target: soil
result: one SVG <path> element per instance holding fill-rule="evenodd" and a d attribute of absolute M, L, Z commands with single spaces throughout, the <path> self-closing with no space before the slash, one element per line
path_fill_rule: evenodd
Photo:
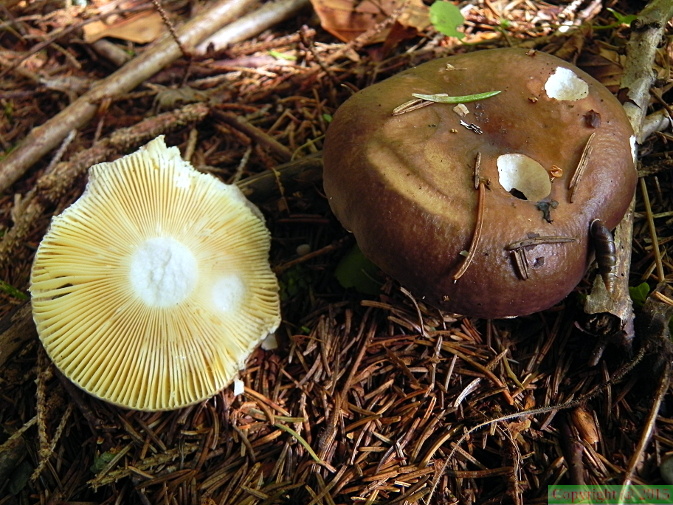
<path fill-rule="evenodd" d="M 342 287 L 334 272 L 356 243 L 332 215 L 321 185 L 321 145 L 333 113 L 352 93 L 404 69 L 440 56 L 495 47 L 518 46 L 549 52 L 579 65 L 627 102 L 620 88 L 632 20 L 643 2 L 544 2 L 485 0 L 464 6 L 463 40 L 442 35 L 431 26 L 404 28 L 384 16 L 346 43 L 322 28 L 310 5 L 250 38 L 204 54 L 185 50 L 136 86 L 98 99 L 90 119 L 70 129 L 34 160 L 17 163 L 15 153 L 47 141 L 43 126 L 60 113 L 67 115 L 80 97 L 125 66 L 124 60 L 151 52 L 155 45 L 107 37 L 99 48 L 84 40 L 83 23 L 111 12 L 121 20 L 140 12 L 158 13 L 158 3 L 95 1 L 82 6 L 73 2 L 11 0 L 1 7 L 0 39 L 0 185 L 0 205 L 0 505 L 76 503 L 125 504 L 285 504 L 546 503 L 549 484 L 662 484 L 672 481 L 663 465 L 673 451 L 673 398 L 670 393 L 669 321 L 672 184 L 669 143 L 673 138 L 665 121 L 640 142 L 638 170 L 641 176 L 633 217 L 629 284 L 637 317 L 635 329 L 607 314 L 601 321 L 583 310 L 597 274 L 595 267 L 563 302 L 543 312 L 513 319 L 484 320 L 445 313 L 425 304 L 394 281 L 374 269 L 375 290 Z M 283 319 L 275 349 L 256 349 L 239 375 L 245 390 L 236 396 L 230 386 L 203 403 L 170 412 L 136 412 L 107 404 L 74 387 L 52 364 L 41 345 L 30 316 L 29 281 L 32 257 L 52 218 L 82 194 L 88 166 L 128 154 L 161 133 L 198 169 L 241 186 L 264 214 L 272 236 L 271 263 L 280 281 Z M 653 65 L 657 76 L 647 107 L 648 117 L 671 110 L 671 26 L 667 25 Z M 177 29 L 212 4 L 190 0 L 165 0 L 160 27 Z M 488 419 L 542 408 L 487 425 Z"/>

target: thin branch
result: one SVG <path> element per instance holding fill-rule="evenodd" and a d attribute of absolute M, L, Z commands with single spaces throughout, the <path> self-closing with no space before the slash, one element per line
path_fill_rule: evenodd
<path fill-rule="evenodd" d="M 89 149 L 81 151 L 66 162 L 60 162 L 40 177 L 34 189 L 26 195 L 21 204 L 21 211 L 16 213 L 14 226 L 5 233 L 0 241 L 0 268 L 6 268 L 13 259 L 18 248 L 23 245 L 27 236 L 33 229 L 37 220 L 41 218 L 50 202 L 56 202 L 91 165 L 104 161 L 113 155 L 144 143 L 159 135 L 204 118 L 209 110 L 205 103 L 188 104 L 181 109 L 146 119 L 131 127 L 117 130 L 109 137 L 97 143 Z"/>
<path fill-rule="evenodd" d="M 645 140 L 640 137 L 641 127 L 645 118 L 650 97 L 650 89 L 656 80 L 656 75 L 653 69 L 657 49 L 662 39 L 667 21 L 673 17 L 673 3 L 668 0 L 652 0 L 641 12 L 638 17 L 631 25 L 632 34 L 627 44 L 627 58 L 621 83 L 621 88 L 627 90 L 628 101 L 624 104 L 624 108 L 633 128 L 639 143 Z"/>
<path fill-rule="evenodd" d="M 170 35 L 167 35 L 129 63 L 100 82 L 70 105 L 42 125 L 33 129 L 18 147 L 7 156 L 0 164 L 0 193 L 5 191 L 48 152 L 57 146 L 70 131 L 80 129 L 92 119 L 98 109 L 100 103 L 104 98 L 128 92 L 180 57 L 182 52 Z M 220 0 L 207 10 L 185 24 L 178 32 L 181 43 L 188 48 L 199 43 L 218 29 L 236 19 L 253 4 L 255 0 Z"/>
<path fill-rule="evenodd" d="M 158 12 L 164 24 L 167 28 L 171 36 L 180 49 L 182 55 L 185 59 L 189 59 L 191 57 L 186 50 L 179 37 L 172 22 L 170 20 L 160 0 L 151 0 L 155 8 Z"/>
<path fill-rule="evenodd" d="M 242 41 L 254 36 L 271 27 L 290 18 L 301 10 L 309 6 L 309 0 L 279 0 L 265 3 L 257 10 L 244 16 L 210 36 L 195 48 L 195 53 L 204 54 L 209 50 L 217 50 L 222 49 L 233 43 Z"/>
<path fill-rule="evenodd" d="M 217 110 L 213 110 L 213 115 L 219 120 L 235 128 L 265 147 L 279 157 L 282 162 L 289 162 L 292 158 L 292 152 L 286 147 L 276 140 L 241 117 L 230 113 L 222 112 Z"/>
<path fill-rule="evenodd" d="M 621 82 L 621 88 L 626 90 L 629 100 L 623 105 L 639 143 L 643 141 L 642 132 L 650 97 L 650 89 L 654 84 L 656 76 L 653 69 L 657 48 L 663 36 L 666 23 L 673 15 L 673 3 L 668 0 L 652 0 L 641 12 L 638 17 L 632 24 L 632 33 L 627 45 L 627 57 Z M 584 309 L 587 314 L 607 313 L 612 314 L 619 318 L 623 327 L 628 333 L 632 333 L 634 315 L 628 289 L 633 229 L 633 212 L 635 201 L 635 195 L 627 212 L 615 231 L 615 244 L 617 252 L 616 270 L 617 276 L 614 289 L 608 293 L 603 282 L 595 282 L 593 288 L 586 301 Z"/>

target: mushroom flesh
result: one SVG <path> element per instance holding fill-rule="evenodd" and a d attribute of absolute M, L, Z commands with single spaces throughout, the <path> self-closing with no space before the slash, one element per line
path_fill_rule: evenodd
<path fill-rule="evenodd" d="M 231 382 L 256 346 L 280 324 L 278 284 L 268 262 L 270 236 L 260 213 L 235 186 L 226 185 L 210 175 L 197 172 L 159 137 L 137 152 L 116 161 L 91 167 L 85 193 L 53 221 L 37 250 L 31 274 L 32 312 L 41 341 L 50 357 L 65 376 L 92 395 L 121 406 L 139 410 L 167 410 L 186 406 L 209 398 Z"/>

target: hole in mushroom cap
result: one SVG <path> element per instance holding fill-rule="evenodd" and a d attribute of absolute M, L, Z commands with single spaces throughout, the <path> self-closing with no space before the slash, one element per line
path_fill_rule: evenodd
<path fill-rule="evenodd" d="M 572 70 L 562 67 L 557 67 L 553 74 L 549 77 L 545 84 L 545 91 L 549 97 L 559 100 L 566 100 L 573 101 L 582 99 L 588 96 L 589 91 L 588 84 L 576 75 Z"/>
<path fill-rule="evenodd" d="M 538 201 L 547 197 L 551 191 L 551 183 L 547 172 L 541 164 L 526 155 L 517 153 L 511 154 L 504 154 L 498 157 L 497 162 L 499 181 L 503 188 L 518 198 L 534 201 Z"/>
<path fill-rule="evenodd" d="M 180 242 L 170 237 L 155 237 L 147 240 L 136 249 L 131 258 L 131 263 L 129 273 L 130 281 L 137 295 L 150 307 L 168 307 L 179 303 L 190 294 L 198 278 L 198 268 L 196 259 L 190 250 Z"/>

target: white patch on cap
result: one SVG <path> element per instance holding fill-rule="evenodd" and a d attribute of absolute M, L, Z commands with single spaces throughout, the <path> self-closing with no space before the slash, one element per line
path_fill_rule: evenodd
<path fill-rule="evenodd" d="M 637 162 L 638 147 L 635 135 L 632 135 L 630 138 L 631 151 L 634 164 L 638 163 Z"/>
<path fill-rule="evenodd" d="M 213 304 L 217 310 L 224 312 L 231 312 L 237 310 L 244 297 L 246 290 L 245 284 L 239 276 L 235 274 L 226 275 L 221 277 L 215 281 L 211 292 Z"/>
<path fill-rule="evenodd" d="M 497 162 L 499 182 L 504 189 L 509 192 L 516 190 L 524 195 L 526 199 L 535 202 L 539 201 L 547 197 L 551 191 L 551 182 L 547 170 L 539 163 L 526 155 L 518 153 L 499 155 Z"/>
<path fill-rule="evenodd" d="M 548 96 L 555 99 L 560 100 L 576 101 L 584 98 L 588 96 L 589 90 L 588 84 L 576 75 L 572 70 L 562 67 L 557 67 L 552 75 L 550 76 L 545 84 L 545 90 Z"/>
<path fill-rule="evenodd" d="M 239 379 L 235 379 L 233 382 L 233 392 L 234 396 L 238 396 L 244 393 L 245 389 L 245 386 L 243 381 Z"/>
<path fill-rule="evenodd" d="M 131 258 L 129 274 L 129 280 L 136 294 L 150 307 L 168 307 L 178 304 L 190 294 L 195 285 L 198 278 L 198 267 L 196 259 L 190 250 L 185 245 L 170 237 L 156 237 L 147 240 L 136 249 Z"/>
<path fill-rule="evenodd" d="M 278 348 L 278 342 L 275 333 L 271 333 L 262 341 L 261 346 L 261 348 L 266 351 L 270 351 L 274 350 Z"/>

